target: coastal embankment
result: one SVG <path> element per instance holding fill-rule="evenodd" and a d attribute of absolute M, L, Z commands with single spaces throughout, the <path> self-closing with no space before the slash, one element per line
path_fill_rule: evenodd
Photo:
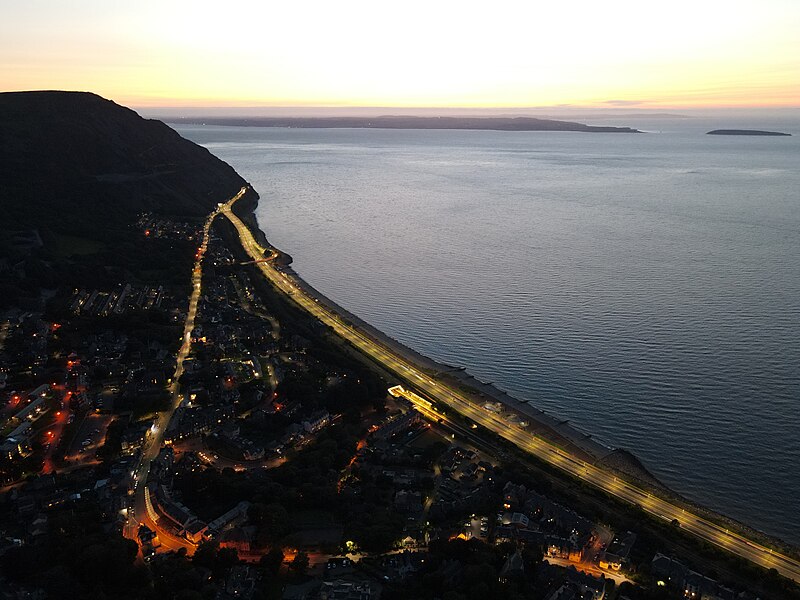
<path fill-rule="evenodd" d="M 778 549 L 790 556 L 798 556 L 797 549 L 735 520 L 692 502 L 665 486 L 645 468 L 633 454 L 625 450 L 612 448 L 593 439 L 591 435 L 578 429 L 565 420 L 560 420 L 500 390 L 490 383 L 481 382 L 463 369 L 440 363 L 406 346 L 370 325 L 325 296 L 302 279 L 291 266 L 292 260 L 290 256 L 271 246 L 256 220 L 255 211 L 259 196 L 254 192 L 249 192 L 232 208 L 235 214 L 250 231 L 256 242 L 269 251 L 271 265 L 290 283 L 283 286 L 286 293 L 310 300 L 329 314 L 333 314 L 351 330 L 359 332 L 362 339 L 367 338 L 401 359 L 392 363 L 413 365 L 414 377 L 420 377 L 421 372 L 441 383 L 442 388 L 455 390 L 479 411 L 490 411 L 507 422 L 509 431 L 518 429 L 546 441 L 551 448 L 634 484 L 632 488 L 651 502 L 650 493 L 671 503 L 663 506 L 683 508 L 687 519 L 693 514 L 702 519 L 699 528 L 712 527 L 715 534 L 709 538 L 717 544 L 718 532 L 736 531 L 761 544 Z M 414 378 L 394 369 L 397 379 L 414 387 L 417 383 Z M 420 382 L 424 388 L 437 385 L 430 378 Z M 320 312 L 313 305 L 308 309 L 313 313 Z"/>
<path fill-rule="evenodd" d="M 490 383 L 482 381 L 471 374 L 465 368 L 445 364 L 426 356 L 396 340 L 338 304 L 305 281 L 292 266 L 292 257 L 272 246 L 256 220 L 255 213 L 259 197 L 252 189 L 234 206 L 234 211 L 247 225 L 261 244 L 274 250 L 279 255 L 273 262 L 305 293 L 345 319 L 350 325 L 357 328 L 429 374 L 455 387 L 477 405 L 487 407 L 486 410 L 501 410 L 517 417 L 513 426 L 524 425 L 526 429 L 587 462 L 603 465 L 660 492 L 671 491 L 652 474 L 630 452 L 613 448 L 595 439 L 590 433 L 582 431 L 567 420 L 560 419 L 537 408 L 530 403 L 514 397 Z"/>

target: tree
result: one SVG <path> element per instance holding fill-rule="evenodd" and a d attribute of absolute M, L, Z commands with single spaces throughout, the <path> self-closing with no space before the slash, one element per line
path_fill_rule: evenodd
<path fill-rule="evenodd" d="M 200 566 L 211 570 L 215 578 L 223 576 L 226 571 L 239 562 L 237 550 L 230 548 L 219 548 L 218 544 L 212 541 L 207 541 L 200 544 L 192 557 L 192 561 L 196 566 Z"/>
<path fill-rule="evenodd" d="M 248 511 L 248 517 L 251 523 L 257 526 L 258 530 L 256 538 L 259 545 L 265 545 L 278 540 L 287 533 L 289 526 L 289 515 L 287 511 L 281 504 L 273 503 L 266 505 L 257 503 L 252 505 Z"/>
<path fill-rule="evenodd" d="M 204 541 L 199 544 L 192 558 L 192 561 L 195 565 L 206 568 L 210 570 L 214 569 L 218 547 L 218 543 L 211 541 Z"/>
<path fill-rule="evenodd" d="M 299 551 L 290 564 L 289 567 L 290 572 L 297 578 L 302 578 L 307 572 L 309 565 L 309 558 L 307 553 L 303 551 Z"/>
<path fill-rule="evenodd" d="M 227 570 L 239 563 L 238 553 L 235 548 L 220 548 L 217 554 L 216 566 L 219 571 Z"/>
<path fill-rule="evenodd" d="M 269 572 L 270 572 L 276 576 L 279 572 L 284 559 L 284 554 L 280 547 L 274 545 L 264 557 L 263 555 L 260 561 L 261 566 L 265 568 Z"/>

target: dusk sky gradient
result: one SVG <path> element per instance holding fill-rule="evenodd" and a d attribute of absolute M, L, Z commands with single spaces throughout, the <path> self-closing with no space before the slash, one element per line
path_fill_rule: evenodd
<path fill-rule="evenodd" d="M 261 1 L 195 2 L 91 0 L 0 0 L 0 90 L 67 89 L 91 91 L 132 106 L 425 106 L 512 107 L 569 105 L 674 108 L 701 106 L 800 106 L 800 0 L 676 0 L 664 2 L 578 0 L 466 2 L 402 0 L 363 2 Z"/>

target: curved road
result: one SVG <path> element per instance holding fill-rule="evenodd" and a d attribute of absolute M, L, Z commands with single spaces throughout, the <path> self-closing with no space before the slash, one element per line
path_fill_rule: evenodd
<path fill-rule="evenodd" d="M 598 467 L 583 461 L 525 430 L 511 425 L 473 403 L 453 388 L 433 379 L 413 363 L 344 319 L 308 292 L 295 279 L 270 264 L 279 253 L 274 249 L 262 247 L 244 222 L 232 212 L 233 205 L 248 188 L 242 188 L 237 196 L 218 209 L 236 228 L 242 246 L 265 277 L 279 290 L 363 353 L 430 398 L 443 403 L 526 451 L 574 476 L 579 478 L 620 499 L 639 506 L 652 515 L 669 522 L 677 519 L 682 529 L 765 568 L 773 568 L 786 577 L 800 583 L 800 562 L 761 545 L 653 494 Z M 417 404 L 424 399 L 408 391 L 408 399 Z M 271 254 L 264 260 L 268 250 Z"/>

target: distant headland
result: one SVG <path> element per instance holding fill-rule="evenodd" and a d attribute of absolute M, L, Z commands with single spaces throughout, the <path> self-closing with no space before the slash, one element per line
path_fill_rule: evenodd
<path fill-rule="evenodd" d="M 576 122 L 524 117 L 429 117 L 407 116 L 380 116 L 376 117 L 197 117 L 169 119 L 171 123 L 240 126 L 302 128 L 361 128 L 394 129 L 483 130 L 510 131 L 563 131 L 601 133 L 643 133 L 636 129 L 628 127 L 592 126 Z"/>
<path fill-rule="evenodd" d="M 714 130 L 707 132 L 707 135 L 720 135 L 743 136 L 792 136 L 788 133 L 758 130 L 738 129 L 720 129 L 718 130 Z"/>

